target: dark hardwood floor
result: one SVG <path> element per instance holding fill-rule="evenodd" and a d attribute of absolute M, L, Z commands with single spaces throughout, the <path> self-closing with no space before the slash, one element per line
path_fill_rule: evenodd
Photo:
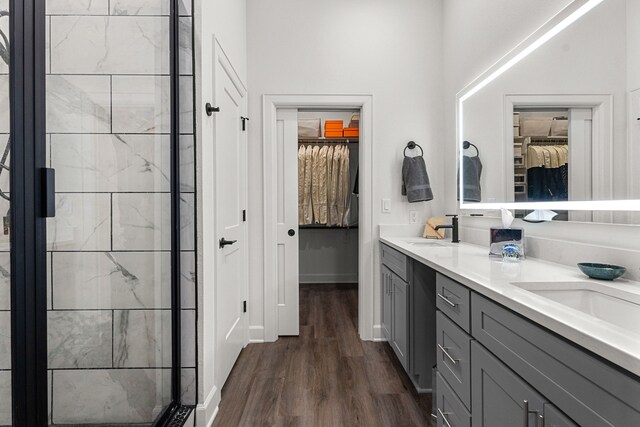
<path fill-rule="evenodd" d="M 357 332 L 357 287 L 353 285 L 302 285 L 300 291 L 300 337 L 281 337 L 276 343 L 250 344 L 241 353 L 222 391 L 222 399 L 214 426 L 219 427 L 242 426 L 391 426 L 430 426 L 431 395 L 418 395 L 388 344 L 360 341 Z"/>

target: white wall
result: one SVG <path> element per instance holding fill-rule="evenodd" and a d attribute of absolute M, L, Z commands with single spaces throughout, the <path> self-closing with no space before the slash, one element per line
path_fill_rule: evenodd
<path fill-rule="evenodd" d="M 354 0 L 347 2 L 339 0 L 314 1 L 310 0 L 247 0 L 248 77 L 250 82 L 249 107 L 250 124 L 249 147 L 250 193 L 249 197 L 250 257 L 253 261 L 250 272 L 250 323 L 254 331 L 259 331 L 263 324 L 263 306 L 262 141 L 262 94 L 374 94 L 373 140 L 374 174 L 374 226 L 383 223 L 407 223 L 410 209 L 418 211 L 421 221 L 434 214 L 442 214 L 444 203 L 443 187 L 442 130 L 442 41 L 441 37 L 442 5 L 441 0 Z M 423 146 L 435 197 L 433 202 L 409 205 L 400 193 L 402 150 L 408 140 L 414 140 Z M 380 214 L 381 198 L 391 198 L 392 214 Z M 379 323 L 377 299 L 374 323 Z"/>
<path fill-rule="evenodd" d="M 455 99 L 457 93 L 501 57 L 568 4 L 571 0 L 520 0 L 516 2 L 508 0 L 448 0 L 444 2 L 445 100 L 446 164 L 455 165 L 455 126 L 456 122 Z M 637 261 L 640 257 L 640 227 L 574 223 L 550 223 L 533 225 L 518 221 L 516 225 L 525 227 L 528 243 L 528 255 L 556 261 L 570 265 L 579 260 L 587 260 L 620 263 L 630 268 L 627 277 L 640 280 L 640 266 Z M 462 218 L 462 240 L 488 246 L 488 227 L 500 224 L 493 218 Z M 455 198 L 456 177 L 454 168 L 448 168 L 445 178 L 448 197 L 446 206 L 451 210 L 457 205 Z"/>
<path fill-rule="evenodd" d="M 197 202 L 197 231 L 198 316 L 197 323 L 198 357 L 198 384 L 196 418 L 196 426 L 210 426 L 219 402 L 221 385 L 215 377 L 215 301 L 214 296 L 215 264 L 213 255 L 217 249 L 214 239 L 203 239 L 202 234 L 211 235 L 213 228 L 213 213 L 215 209 L 213 190 L 209 184 L 213 182 L 214 136 L 213 121 L 208 119 L 203 110 L 204 103 L 212 101 L 214 95 L 213 78 L 213 64 L 214 34 L 245 85 L 247 78 L 246 53 L 246 0 L 195 0 L 194 9 L 194 30 L 195 42 L 194 46 L 196 89 L 196 168 L 198 193 Z"/>

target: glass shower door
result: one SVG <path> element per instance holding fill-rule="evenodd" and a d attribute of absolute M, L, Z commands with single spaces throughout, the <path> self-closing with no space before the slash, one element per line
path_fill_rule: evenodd
<path fill-rule="evenodd" d="M 9 223 L 10 198 L 9 155 L 11 145 L 10 122 L 10 109 L 9 52 L 10 44 L 9 21 L 9 0 L 0 0 L 0 217 L 3 221 L 0 225 L 0 425 L 4 426 L 12 424 L 11 393 L 11 303 L 10 246 Z"/>
<path fill-rule="evenodd" d="M 47 136 L 48 165 L 56 171 L 56 216 L 47 222 L 49 276 L 48 291 L 48 349 L 49 407 L 51 424 L 91 424 L 152 423 L 171 402 L 172 333 L 171 260 L 171 107 L 169 17 L 168 1 L 115 0 L 107 1 L 47 1 L 46 19 L 48 39 L 46 48 Z"/>

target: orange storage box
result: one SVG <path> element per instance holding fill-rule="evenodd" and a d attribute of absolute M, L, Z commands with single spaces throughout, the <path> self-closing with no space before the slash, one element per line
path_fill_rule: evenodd
<path fill-rule="evenodd" d="M 344 128 L 344 129 L 343 133 L 345 138 L 349 137 L 350 138 L 355 138 L 359 137 L 359 128 L 355 127 L 350 127 L 348 128 Z"/>
<path fill-rule="evenodd" d="M 328 130 L 340 130 L 340 132 L 343 128 L 343 120 L 326 120 L 325 123 L 325 131 Z"/>
<path fill-rule="evenodd" d="M 342 138 L 343 136 L 343 131 L 342 129 L 336 130 L 329 130 L 325 129 L 325 138 Z"/>

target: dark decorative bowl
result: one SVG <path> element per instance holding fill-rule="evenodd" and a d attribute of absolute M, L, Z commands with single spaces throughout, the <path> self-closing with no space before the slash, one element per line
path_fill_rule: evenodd
<path fill-rule="evenodd" d="M 621 276 L 626 272 L 626 268 L 619 266 L 606 264 L 592 263 L 577 263 L 579 269 L 590 278 L 602 280 L 613 280 Z"/>

